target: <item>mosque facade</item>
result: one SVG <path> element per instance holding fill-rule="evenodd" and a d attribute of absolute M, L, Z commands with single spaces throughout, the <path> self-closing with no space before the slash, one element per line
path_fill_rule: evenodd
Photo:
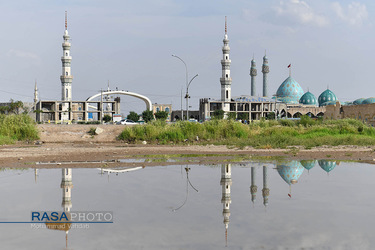
<path fill-rule="evenodd" d="M 251 61 L 250 72 L 251 95 L 242 95 L 238 97 L 231 97 L 232 79 L 230 73 L 231 60 L 229 58 L 230 51 L 227 24 L 227 20 L 225 20 L 225 31 L 222 50 L 223 58 L 221 61 L 222 69 L 222 75 L 220 79 L 221 87 L 221 100 L 216 100 L 209 98 L 204 98 L 200 99 L 199 110 L 200 121 L 209 120 L 214 114 L 216 110 L 224 110 L 224 117 L 234 116 L 238 119 L 251 121 L 269 117 L 271 113 L 276 115 L 280 118 L 297 118 L 303 115 L 307 115 L 311 117 L 322 117 L 326 110 L 326 106 L 334 103 L 337 99 L 334 93 L 328 89 L 322 92 L 317 99 L 310 91 L 305 92 L 298 82 L 291 76 L 291 70 L 289 76 L 281 84 L 278 88 L 275 95 L 269 97 L 268 86 L 268 75 L 270 71 L 266 54 L 263 58 L 262 70 L 263 78 L 263 91 L 261 96 L 257 95 L 256 88 L 256 77 L 258 74 L 256 67 L 256 63 L 254 57 Z"/>

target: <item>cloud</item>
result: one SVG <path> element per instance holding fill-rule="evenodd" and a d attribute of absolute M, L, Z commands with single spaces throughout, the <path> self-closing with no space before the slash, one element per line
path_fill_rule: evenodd
<path fill-rule="evenodd" d="M 298 0 L 290 0 L 288 1 L 280 1 L 280 4 L 273 9 L 276 11 L 277 16 L 281 17 L 293 22 L 297 22 L 301 24 L 308 24 L 320 27 L 326 26 L 330 23 L 328 19 L 322 15 L 317 14 L 306 2 Z"/>
<path fill-rule="evenodd" d="M 7 52 L 7 56 L 12 57 L 16 57 L 26 59 L 30 59 L 39 60 L 39 57 L 35 54 L 31 52 L 22 51 L 14 49 L 11 49 Z"/>
<path fill-rule="evenodd" d="M 353 2 L 349 4 L 346 8 L 343 8 L 339 2 L 335 2 L 333 3 L 332 4 L 332 8 L 336 14 L 338 18 L 352 26 L 361 26 L 368 17 L 368 14 L 367 9 L 365 5 L 357 2 Z"/>

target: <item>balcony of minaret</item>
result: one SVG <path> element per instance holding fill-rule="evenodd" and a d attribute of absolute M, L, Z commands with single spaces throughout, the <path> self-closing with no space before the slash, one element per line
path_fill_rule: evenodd
<path fill-rule="evenodd" d="M 67 75 L 69 76 L 63 75 L 61 77 L 60 75 L 60 80 L 64 82 L 71 83 L 72 83 L 73 77 L 72 75 Z"/>
<path fill-rule="evenodd" d="M 62 56 L 61 59 L 62 62 L 71 62 L 72 58 L 71 56 Z"/>
<path fill-rule="evenodd" d="M 71 46 L 72 45 L 68 42 L 64 42 L 63 44 L 62 42 L 62 46 L 64 50 L 70 50 Z"/>
<path fill-rule="evenodd" d="M 232 78 L 231 77 L 225 78 L 227 77 L 224 77 L 220 78 L 220 81 L 222 85 L 231 84 L 232 82 Z"/>
<path fill-rule="evenodd" d="M 224 54 L 229 54 L 230 50 L 230 47 L 228 46 L 224 46 L 223 45 L 222 50 Z"/>
<path fill-rule="evenodd" d="M 222 59 L 221 62 L 222 65 L 225 66 L 230 66 L 231 62 L 231 60 L 229 59 Z"/>

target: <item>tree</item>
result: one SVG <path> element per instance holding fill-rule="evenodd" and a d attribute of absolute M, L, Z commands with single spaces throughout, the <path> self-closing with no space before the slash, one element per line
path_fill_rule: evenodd
<path fill-rule="evenodd" d="M 239 113 L 238 115 L 238 119 L 242 120 L 243 121 L 249 121 L 249 113 Z"/>
<path fill-rule="evenodd" d="M 165 111 L 157 111 L 155 114 L 155 118 L 158 120 L 166 120 L 168 117 L 169 113 Z"/>
<path fill-rule="evenodd" d="M 112 117 L 110 115 L 106 114 L 105 116 L 104 114 L 103 120 L 106 124 L 107 123 L 111 121 L 112 119 Z"/>
<path fill-rule="evenodd" d="M 224 117 L 224 111 L 222 110 L 215 110 L 213 113 L 212 118 L 215 119 L 223 119 Z"/>
<path fill-rule="evenodd" d="M 142 112 L 142 115 L 143 119 L 146 123 L 154 119 L 153 114 L 153 112 L 148 110 L 146 110 Z"/>
<path fill-rule="evenodd" d="M 137 122 L 139 120 L 140 116 L 141 115 L 139 115 L 135 112 L 134 111 L 130 111 L 129 116 L 128 114 L 127 119 L 134 120 L 132 121 Z"/>
<path fill-rule="evenodd" d="M 232 112 L 228 113 L 227 119 L 230 120 L 235 120 L 236 118 L 236 113 Z"/>
<path fill-rule="evenodd" d="M 10 100 L 9 109 L 9 113 L 19 114 L 19 110 L 23 108 L 23 102 L 21 101 L 15 101 L 12 99 Z"/>

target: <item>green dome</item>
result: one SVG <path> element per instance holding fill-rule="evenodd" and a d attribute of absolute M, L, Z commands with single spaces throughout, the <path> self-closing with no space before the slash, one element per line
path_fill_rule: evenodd
<path fill-rule="evenodd" d="M 375 97 L 372 97 L 368 98 L 364 100 L 363 100 L 362 104 L 368 104 L 375 103 Z"/>
<path fill-rule="evenodd" d="M 300 162 L 303 167 L 308 170 L 309 170 L 315 166 L 316 162 L 316 160 L 301 160 Z"/>
<path fill-rule="evenodd" d="M 330 102 L 332 101 L 336 102 L 337 98 L 336 95 L 330 90 L 328 89 L 326 90 L 322 93 L 321 94 L 318 98 L 319 106 L 325 106 L 326 104 L 326 102 Z"/>
<path fill-rule="evenodd" d="M 366 99 L 364 98 L 361 98 L 357 99 L 354 101 L 353 102 L 354 105 L 358 105 L 362 104 L 362 102 Z"/>
<path fill-rule="evenodd" d="M 293 104 L 298 104 L 300 99 L 304 92 L 300 85 L 293 78 L 289 76 L 279 87 L 276 93 L 277 99 L 286 103 Z"/>
<path fill-rule="evenodd" d="M 302 96 L 299 101 L 299 103 L 306 105 L 313 105 L 317 106 L 318 102 L 316 98 L 312 93 L 308 91 L 304 94 Z"/>
<path fill-rule="evenodd" d="M 324 102 L 321 106 L 335 105 L 337 101 L 327 101 L 329 102 Z"/>
<path fill-rule="evenodd" d="M 333 170 L 336 166 L 336 161 L 320 160 L 319 159 L 318 163 L 321 168 L 328 173 L 329 172 Z"/>

